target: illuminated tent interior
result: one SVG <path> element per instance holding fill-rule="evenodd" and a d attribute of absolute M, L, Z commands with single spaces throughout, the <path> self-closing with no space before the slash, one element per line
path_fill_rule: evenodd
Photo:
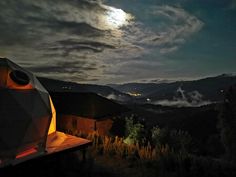
<path fill-rule="evenodd" d="M 29 159 L 48 154 L 60 151 L 77 146 L 91 143 L 87 140 L 64 134 L 56 131 L 56 112 L 49 94 L 44 88 L 33 74 L 17 65 L 8 59 L 4 58 L 0 58 L 0 167 L 12 164 L 16 164 Z"/>

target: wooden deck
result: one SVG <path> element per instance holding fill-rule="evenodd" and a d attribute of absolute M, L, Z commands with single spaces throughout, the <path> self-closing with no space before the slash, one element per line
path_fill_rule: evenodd
<path fill-rule="evenodd" d="M 52 154 L 68 150 L 72 151 L 77 149 L 79 150 L 87 148 L 92 142 L 89 140 L 85 139 L 70 135 L 60 132 L 56 131 L 58 132 L 53 133 L 53 134 L 48 136 L 47 140 L 46 149 L 46 155 Z"/>
<path fill-rule="evenodd" d="M 92 144 L 93 143 L 89 140 L 70 135 L 60 132 L 56 131 L 56 132 L 51 134 L 47 137 L 46 148 L 44 152 L 38 152 L 30 151 L 28 155 L 21 155 L 14 159 L 10 159 L 5 161 L 2 161 L 0 158 L 0 168 L 11 165 L 15 165 L 29 160 L 38 158 L 53 154 L 64 153 L 62 152 L 71 151 L 82 150 L 83 152 L 83 160 L 85 160 L 85 156 L 86 148 Z"/>

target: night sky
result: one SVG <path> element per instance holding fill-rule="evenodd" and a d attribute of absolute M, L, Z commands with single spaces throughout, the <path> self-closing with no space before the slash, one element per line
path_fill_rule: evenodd
<path fill-rule="evenodd" d="M 95 83 L 99 84 L 133 82 L 153 82 L 162 80 L 193 79 L 227 73 L 236 73 L 236 0 L 104 0 L 33 0 L 0 0 L 0 56 L 8 58 L 40 76 L 83 83 Z"/>

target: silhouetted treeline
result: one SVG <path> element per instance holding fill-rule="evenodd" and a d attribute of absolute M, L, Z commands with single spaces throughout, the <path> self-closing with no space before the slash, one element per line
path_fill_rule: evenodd
<path fill-rule="evenodd" d="M 230 161 L 236 162 L 236 86 L 233 86 L 229 88 L 229 90 L 225 93 L 225 97 L 224 102 L 222 106 L 220 115 L 219 116 L 219 127 L 221 131 L 221 139 L 223 144 L 225 148 L 225 157 Z"/>

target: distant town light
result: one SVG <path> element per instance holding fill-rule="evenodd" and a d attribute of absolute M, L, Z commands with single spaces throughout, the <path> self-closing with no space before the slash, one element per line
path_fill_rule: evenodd
<path fill-rule="evenodd" d="M 138 97 L 142 95 L 140 93 L 128 92 L 127 93 L 127 94 L 134 97 Z"/>

